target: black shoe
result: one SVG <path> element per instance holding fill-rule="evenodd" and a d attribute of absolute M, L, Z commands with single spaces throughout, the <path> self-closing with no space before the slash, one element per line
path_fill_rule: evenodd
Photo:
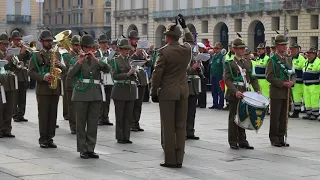
<path fill-rule="evenodd" d="M 229 107 L 227 106 L 222 109 L 223 110 L 229 110 Z"/>
<path fill-rule="evenodd" d="M 3 137 L 14 138 L 15 138 L 15 135 L 14 135 L 10 133 L 6 134 L 4 132 Z"/>
<path fill-rule="evenodd" d="M 237 145 L 230 145 L 230 148 L 235 150 L 239 150 L 239 146 Z"/>
<path fill-rule="evenodd" d="M 28 122 L 28 119 L 26 119 L 23 117 L 19 120 L 23 122 Z"/>
<path fill-rule="evenodd" d="M 57 145 L 55 143 L 51 142 L 52 143 L 48 143 L 48 147 L 51 148 L 57 148 Z"/>
<path fill-rule="evenodd" d="M 299 114 L 300 112 L 296 110 L 295 110 L 292 115 L 289 115 L 290 118 L 299 118 Z"/>
<path fill-rule="evenodd" d="M 279 142 L 272 142 L 271 145 L 277 147 L 282 147 L 281 143 Z"/>
<path fill-rule="evenodd" d="M 208 108 L 210 109 L 215 109 L 216 107 L 215 106 L 211 106 L 211 107 Z"/>
<path fill-rule="evenodd" d="M 71 134 L 76 134 L 76 131 L 71 131 Z"/>
<path fill-rule="evenodd" d="M 91 158 L 98 159 L 99 157 L 99 155 L 94 152 L 87 152 L 87 153 L 90 159 Z"/>
<path fill-rule="evenodd" d="M 177 168 L 182 168 L 182 164 L 177 164 Z"/>
<path fill-rule="evenodd" d="M 311 115 L 305 115 L 307 116 L 303 116 L 302 119 L 310 119 Z"/>
<path fill-rule="evenodd" d="M 126 144 L 132 144 L 132 141 L 128 140 L 125 140 Z"/>
<path fill-rule="evenodd" d="M 248 149 L 253 150 L 254 148 L 255 147 L 248 145 L 250 144 L 247 144 L 243 145 L 239 145 L 239 148 L 246 149 Z"/>
<path fill-rule="evenodd" d="M 197 140 L 201 139 L 200 138 L 194 135 L 192 136 L 187 136 L 186 139 Z"/>
<path fill-rule="evenodd" d="M 205 106 L 199 106 L 199 108 L 203 108 L 202 109 L 207 107 Z"/>
<path fill-rule="evenodd" d="M 3 138 L 4 137 L 2 133 L 0 133 L 0 138 Z"/>
<path fill-rule="evenodd" d="M 124 140 L 117 140 L 117 143 L 122 144 L 126 144 L 128 142 Z"/>
<path fill-rule="evenodd" d="M 68 121 L 69 119 L 69 117 L 65 116 L 64 115 L 64 120 Z"/>
<path fill-rule="evenodd" d="M 56 128 L 59 128 L 59 125 L 56 125 Z"/>
<path fill-rule="evenodd" d="M 138 130 L 138 131 L 143 132 L 145 130 L 139 127 Z"/>
<path fill-rule="evenodd" d="M 311 115 L 309 119 L 310 120 L 317 120 L 317 117 L 312 115 Z"/>
<path fill-rule="evenodd" d="M 21 119 L 17 118 L 13 118 L 14 122 L 21 122 Z"/>
<path fill-rule="evenodd" d="M 281 146 L 284 147 L 289 147 L 290 145 L 290 144 L 282 142 L 280 142 Z"/>
<path fill-rule="evenodd" d="M 161 163 L 160 166 L 169 168 L 181 168 L 182 166 L 182 165 L 179 167 L 178 166 L 177 164 L 173 164 Z"/>
<path fill-rule="evenodd" d="M 82 152 L 81 154 L 80 152 L 80 157 L 83 159 L 89 159 L 89 156 L 87 152 Z"/>
<path fill-rule="evenodd" d="M 43 148 L 49 148 L 48 144 L 40 143 L 40 147 Z"/>
<path fill-rule="evenodd" d="M 138 128 L 134 127 L 135 128 L 131 128 L 131 131 L 136 132 L 140 131 L 139 130 Z"/>

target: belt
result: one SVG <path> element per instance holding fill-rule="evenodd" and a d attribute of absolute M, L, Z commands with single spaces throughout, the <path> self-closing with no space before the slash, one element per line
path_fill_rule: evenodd
<path fill-rule="evenodd" d="M 199 79 L 201 78 L 197 75 L 188 75 L 188 78 L 193 79 Z"/>
<path fill-rule="evenodd" d="M 83 81 L 81 82 L 85 83 L 89 83 L 92 81 L 89 79 L 83 79 Z M 93 83 L 96 84 L 101 84 L 100 81 L 101 80 L 93 80 Z"/>
<path fill-rule="evenodd" d="M 304 80 L 304 83 L 319 83 L 320 81 L 318 80 Z"/>
<path fill-rule="evenodd" d="M 11 71 L 7 71 L 7 74 L 10 75 L 17 75 L 15 73 Z"/>
<path fill-rule="evenodd" d="M 233 82 L 234 85 L 242 86 L 246 86 L 244 84 L 244 82 L 237 82 L 239 83 Z"/>
<path fill-rule="evenodd" d="M 114 83 L 119 83 L 128 84 L 132 84 L 133 85 L 137 83 L 135 81 L 131 81 L 127 80 L 129 81 L 121 80 L 114 80 Z"/>

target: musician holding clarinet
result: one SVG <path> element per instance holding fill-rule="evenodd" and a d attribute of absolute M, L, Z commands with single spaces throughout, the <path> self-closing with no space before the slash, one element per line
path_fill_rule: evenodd
<path fill-rule="evenodd" d="M 231 149 L 238 150 L 239 148 L 248 149 L 254 149 L 254 147 L 250 146 L 246 138 L 246 134 L 244 129 L 237 125 L 234 121 L 237 113 L 238 101 L 244 97 L 243 92 L 248 91 L 250 87 L 249 88 L 249 84 L 251 84 L 256 92 L 260 91 L 259 85 L 257 79 L 251 75 L 252 68 L 252 64 L 244 58 L 245 49 L 246 45 L 241 38 L 236 38 L 233 42 L 233 46 L 235 53 L 235 57 L 231 60 L 225 62 L 224 79 L 226 85 L 228 89 L 226 94 L 226 98 L 229 102 L 229 111 L 228 134 L 228 138 L 229 144 Z"/>

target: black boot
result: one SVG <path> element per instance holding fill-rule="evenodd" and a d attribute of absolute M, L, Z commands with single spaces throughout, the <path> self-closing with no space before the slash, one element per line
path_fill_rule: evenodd
<path fill-rule="evenodd" d="M 317 120 L 317 117 L 313 115 L 311 115 L 309 119 L 310 120 Z"/>
<path fill-rule="evenodd" d="M 294 110 L 293 114 L 288 117 L 293 118 L 299 118 L 299 113 L 301 113 L 297 110 Z"/>
<path fill-rule="evenodd" d="M 310 119 L 311 115 L 307 115 L 309 114 L 306 115 L 301 118 L 306 119 Z"/>

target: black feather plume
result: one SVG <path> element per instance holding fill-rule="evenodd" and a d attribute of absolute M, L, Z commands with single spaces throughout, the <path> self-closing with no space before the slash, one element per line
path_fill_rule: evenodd
<path fill-rule="evenodd" d="M 89 33 L 83 30 L 84 34 L 89 34 Z"/>
<path fill-rule="evenodd" d="M 7 35 L 9 35 L 6 29 L 5 31 Z"/>
<path fill-rule="evenodd" d="M 266 45 L 267 41 L 265 39 L 264 43 L 264 47 L 266 47 Z"/>
<path fill-rule="evenodd" d="M 81 36 L 82 36 L 82 34 L 80 30 L 78 28 L 78 35 Z"/>
<path fill-rule="evenodd" d="M 125 38 L 127 38 L 123 35 L 122 33 L 122 37 Z"/>
<path fill-rule="evenodd" d="M 106 35 L 106 34 L 103 30 L 102 32 L 101 30 L 102 34 Z"/>
<path fill-rule="evenodd" d="M 241 38 L 243 37 L 237 32 L 238 37 Z"/>
<path fill-rule="evenodd" d="M 279 32 L 275 30 L 276 33 L 279 34 L 281 34 Z"/>

